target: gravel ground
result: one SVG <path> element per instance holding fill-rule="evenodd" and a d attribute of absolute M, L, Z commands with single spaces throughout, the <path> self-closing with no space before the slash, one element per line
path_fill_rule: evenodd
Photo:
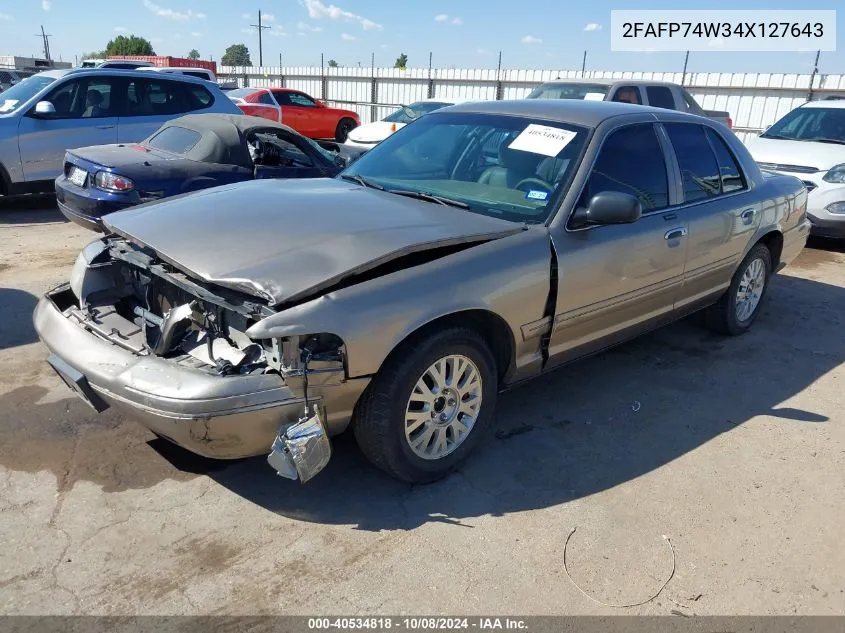
<path fill-rule="evenodd" d="M 754 331 L 733 340 L 714 336 L 688 320 L 559 371 L 500 397 L 497 435 L 457 473 L 434 485 L 414 487 L 397 483 L 369 466 L 348 437 L 339 438 L 328 470 L 305 486 L 276 477 L 261 457 L 229 464 L 197 458 L 158 440 L 138 424 L 112 411 L 98 416 L 76 399 L 50 370 L 30 321 L 38 295 L 66 278 L 79 249 L 94 235 L 63 221 L 48 197 L 0 201 L 0 558 L 0 612 L 7 614 L 670 614 L 845 614 L 845 474 L 845 335 L 845 244 L 814 242 L 774 283 Z"/>

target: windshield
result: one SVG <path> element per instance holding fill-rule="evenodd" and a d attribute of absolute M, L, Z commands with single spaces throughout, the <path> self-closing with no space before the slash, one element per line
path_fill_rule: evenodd
<path fill-rule="evenodd" d="M 35 75 L 21 81 L 3 92 L 0 96 L 0 114 L 6 114 L 14 112 L 22 107 L 34 96 L 47 86 L 57 80 L 52 77 L 48 77 L 41 75 Z"/>
<path fill-rule="evenodd" d="M 341 177 L 391 191 L 409 192 L 442 198 L 455 207 L 461 206 L 469 211 L 517 222 L 542 223 L 547 219 L 561 194 L 566 190 L 578 164 L 588 136 L 587 128 L 570 124 L 519 117 L 472 113 L 434 112 L 401 129 L 361 157 L 342 173 Z"/>
<path fill-rule="evenodd" d="M 553 83 L 539 86 L 532 91 L 527 97 L 529 99 L 563 99 L 596 100 L 604 100 L 609 90 L 609 86 L 597 84 L 569 83 Z"/>
<path fill-rule="evenodd" d="M 226 95 L 231 98 L 244 98 L 256 92 L 256 89 L 252 88 L 239 88 L 227 92 Z"/>
<path fill-rule="evenodd" d="M 441 102 L 417 102 L 409 105 L 394 112 L 382 120 L 388 122 L 407 124 L 423 115 L 453 104 Z"/>
<path fill-rule="evenodd" d="M 835 108 L 811 107 L 809 108 L 799 108 L 790 112 L 774 124 L 760 136 L 765 138 L 812 141 L 840 142 L 845 144 L 845 108 Z"/>

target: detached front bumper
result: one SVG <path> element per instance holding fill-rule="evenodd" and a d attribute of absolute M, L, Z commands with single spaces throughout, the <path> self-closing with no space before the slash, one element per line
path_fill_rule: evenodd
<path fill-rule="evenodd" d="M 269 453 L 276 438 L 285 428 L 298 422 L 305 411 L 305 399 L 292 391 L 278 374 L 221 376 L 152 355 L 140 355 L 116 345 L 85 329 L 70 313 L 75 308 L 67 305 L 72 294 L 67 284 L 48 292 L 39 302 L 34 313 L 34 324 L 39 336 L 51 353 L 50 364 L 77 394 L 100 411 L 110 406 L 125 412 L 158 435 L 199 455 L 222 459 L 235 459 Z M 328 431 L 340 432 L 346 426 L 355 402 L 368 381 L 349 381 L 344 384 L 309 393 L 311 402 L 332 413 L 328 418 Z"/>

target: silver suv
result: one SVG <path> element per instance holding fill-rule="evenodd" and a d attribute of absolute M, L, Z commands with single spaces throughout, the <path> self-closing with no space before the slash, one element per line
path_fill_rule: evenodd
<path fill-rule="evenodd" d="M 110 69 L 72 69 L 42 72 L 22 81 L 0 94 L 0 195 L 46 191 L 52 191 L 54 179 L 61 173 L 66 150 L 85 146 L 137 142 L 147 137 L 166 121 L 188 112 L 242 113 L 214 84 L 188 76 Z"/>

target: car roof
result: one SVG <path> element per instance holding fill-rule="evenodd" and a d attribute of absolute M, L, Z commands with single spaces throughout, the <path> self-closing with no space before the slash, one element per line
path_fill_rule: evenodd
<path fill-rule="evenodd" d="M 596 101 L 586 101 L 570 99 L 525 99 L 521 100 L 479 101 L 461 103 L 434 112 L 427 116 L 434 116 L 440 113 L 469 113 L 517 116 L 552 120 L 590 127 L 595 127 L 605 120 L 616 116 L 648 113 L 665 114 L 667 110 L 646 106 L 618 102 Z M 671 110 L 673 115 L 680 115 L 700 120 L 697 116 Z"/>
<path fill-rule="evenodd" d="M 638 85 L 671 87 L 678 86 L 678 84 L 670 82 L 652 80 L 629 78 L 574 78 L 570 79 L 560 78 L 550 81 L 541 83 L 537 86 L 569 85 L 574 84 L 599 85 L 605 86 L 620 85 Z"/>
<path fill-rule="evenodd" d="M 845 109 L 845 100 L 838 100 L 833 99 L 829 100 L 821 100 L 808 102 L 799 107 L 806 108 L 830 108 Z"/>
<path fill-rule="evenodd" d="M 139 68 L 139 70 L 143 70 L 148 72 L 151 71 L 165 72 L 169 71 L 186 72 L 188 71 L 193 72 L 199 71 L 211 73 L 213 74 L 213 71 L 207 68 L 199 67 L 188 67 L 170 66 L 166 67 L 152 66 L 147 67 Z"/>
<path fill-rule="evenodd" d="M 56 78 L 60 78 L 70 74 L 77 76 L 113 76 L 116 74 L 121 77 L 128 77 L 149 78 L 149 71 L 137 69 L 97 68 L 72 68 L 70 69 L 46 71 L 38 74 Z M 178 74 L 173 73 L 168 79 L 172 81 L 182 81 L 207 87 L 209 82 L 201 78 Z"/>
<path fill-rule="evenodd" d="M 262 129 L 274 129 L 283 130 L 295 135 L 299 134 L 287 126 L 263 118 L 239 114 L 206 113 L 202 114 L 190 114 L 170 120 L 164 124 L 143 143 L 148 143 L 150 139 L 163 130 L 170 127 L 177 127 L 189 129 L 201 134 L 201 140 L 190 150 L 182 155 L 186 158 L 200 162 L 227 164 L 233 164 L 246 168 L 252 168 L 253 164 L 245 140 L 249 133 Z"/>

